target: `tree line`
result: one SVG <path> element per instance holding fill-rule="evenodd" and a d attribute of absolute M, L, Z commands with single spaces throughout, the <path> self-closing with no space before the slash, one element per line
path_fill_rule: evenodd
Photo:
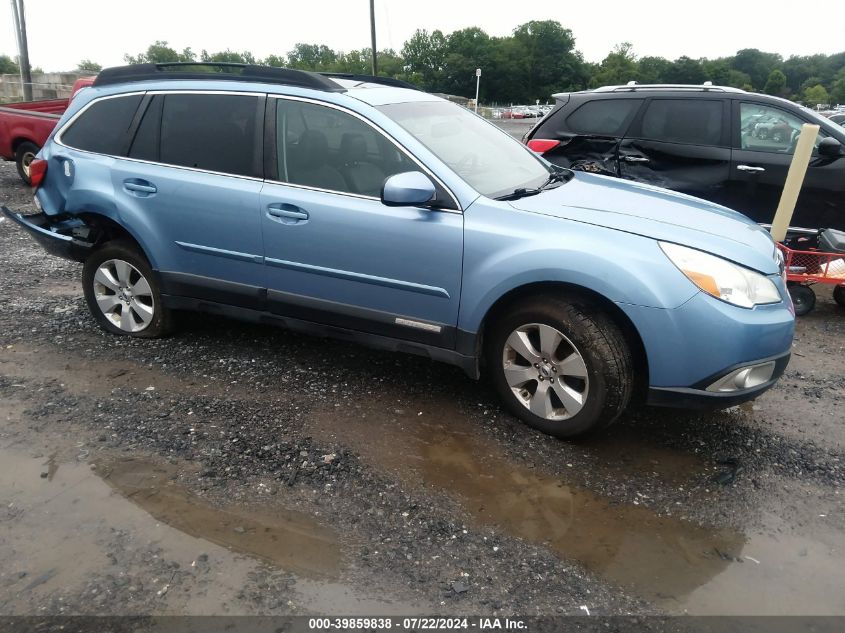
<path fill-rule="evenodd" d="M 492 37 L 476 26 L 451 32 L 417 30 L 399 51 L 385 49 L 378 52 L 379 74 L 406 80 L 429 91 L 470 97 L 475 93 L 475 69 L 481 67 L 480 102 L 493 104 L 546 102 L 555 93 L 630 82 L 700 84 L 705 81 L 788 98 L 808 105 L 845 103 L 845 52 L 828 55 L 791 56 L 785 59 L 780 54 L 751 49 L 740 49 L 735 55 L 716 59 L 681 57 L 673 60 L 652 56 L 638 57 L 629 42 L 619 44 L 599 63 L 587 62 L 576 48 L 574 33 L 556 21 L 529 21 L 515 28 L 510 36 Z M 247 51 L 194 52 L 191 48 L 176 50 L 163 41 L 156 41 L 142 53 L 124 55 L 126 63 L 163 62 L 229 62 L 252 63 L 317 71 L 369 74 L 371 61 L 370 48 L 338 52 L 324 44 L 299 43 L 286 53 L 259 59 Z M 0 56 L 0 72 L 17 72 L 17 64 L 7 56 Z M 82 60 L 77 70 L 95 72 L 101 67 L 90 60 Z"/>

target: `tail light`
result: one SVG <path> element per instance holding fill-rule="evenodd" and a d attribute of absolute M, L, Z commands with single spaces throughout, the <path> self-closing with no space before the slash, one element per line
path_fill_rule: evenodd
<path fill-rule="evenodd" d="M 38 188 L 41 184 L 47 171 L 48 161 L 36 158 L 30 163 L 29 170 L 30 183 L 33 189 Z"/>
<path fill-rule="evenodd" d="M 530 139 L 527 144 L 528 148 L 537 153 L 543 154 L 551 150 L 560 145 L 560 141 L 549 139 Z"/>

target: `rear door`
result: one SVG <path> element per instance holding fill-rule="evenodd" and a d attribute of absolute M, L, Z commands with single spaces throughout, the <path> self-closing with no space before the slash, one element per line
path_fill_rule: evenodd
<path fill-rule="evenodd" d="M 727 187 L 731 161 L 729 118 L 729 100 L 709 97 L 697 98 L 656 97 L 649 99 L 642 113 L 633 123 L 618 149 L 620 173 L 622 177 L 670 189 L 722 204 L 728 202 Z"/>
<path fill-rule="evenodd" d="M 463 245 L 463 216 L 455 202 L 452 208 L 387 207 L 379 199 L 383 181 L 392 174 L 423 169 L 387 136 L 358 115 L 339 107 L 303 99 L 271 97 L 268 102 L 268 144 L 274 146 L 268 157 L 268 179 L 260 196 L 269 309 L 280 315 L 447 348 L 454 348 L 461 284 Z M 438 199 L 451 200 L 449 194 L 438 184 Z"/>
<path fill-rule="evenodd" d="M 256 309 L 262 308 L 264 299 L 263 250 L 258 203 L 262 181 L 263 117 L 265 95 L 230 93 L 168 92 L 153 95 L 138 128 L 127 158 L 117 159 L 111 169 L 114 194 L 122 213 L 134 227 L 144 235 L 160 273 L 165 294 L 191 297 Z"/>
<path fill-rule="evenodd" d="M 643 102 L 643 98 L 610 98 L 588 100 L 574 110 L 563 106 L 542 122 L 531 135 L 532 139 L 547 139 L 559 141 L 559 145 L 544 153 L 543 157 L 555 164 L 608 175 L 619 176 L 617 156 L 618 145 L 627 128 L 636 115 Z"/>
<path fill-rule="evenodd" d="M 778 204 L 800 131 L 804 123 L 810 122 L 798 114 L 776 106 L 737 99 L 733 103 L 734 146 L 731 167 L 730 189 L 733 205 L 758 222 L 771 223 Z M 822 157 L 814 150 L 790 225 L 811 228 L 832 228 L 845 229 L 845 157 Z M 816 146 L 827 135 L 822 129 L 816 139 Z"/>

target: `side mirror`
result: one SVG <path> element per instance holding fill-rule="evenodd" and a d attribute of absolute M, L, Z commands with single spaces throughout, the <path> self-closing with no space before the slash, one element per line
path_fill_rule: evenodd
<path fill-rule="evenodd" d="M 382 203 L 388 206 L 423 206 L 432 201 L 436 194 L 435 186 L 426 175 L 418 171 L 413 171 L 393 175 L 386 179 L 382 187 L 381 196 Z"/>
<path fill-rule="evenodd" d="M 834 157 L 843 155 L 842 149 L 842 145 L 839 140 L 833 137 L 825 137 L 819 142 L 818 149 L 818 154 L 821 156 Z"/>

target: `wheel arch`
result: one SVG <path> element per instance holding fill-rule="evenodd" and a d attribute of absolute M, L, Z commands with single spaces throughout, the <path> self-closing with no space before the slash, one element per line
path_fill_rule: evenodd
<path fill-rule="evenodd" d="M 482 319 L 476 339 L 476 353 L 481 360 L 484 356 L 483 349 L 488 332 L 496 320 L 518 301 L 554 293 L 579 298 L 589 307 L 598 308 L 619 328 L 629 346 L 634 363 L 634 388 L 633 399 L 638 402 L 644 401 L 647 394 L 649 379 L 648 359 L 642 339 L 634 324 L 626 314 L 612 301 L 594 290 L 572 283 L 556 281 L 542 281 L 529 283 L 513 288 L 498 298 L 488 309 Z"/>
<path fill-rule="evenodd" d="M 146 258 L 152 268 L 156 269 L 155 263 L 152 259 L 149 251 L 135 235 L 124 226 L 112 218 L 100 213 L 89 211 L 74 214 L 95 232 L 91 240 L 97 248 L 106 243 L 118 240 L 127 241 L 137 248 L 140 253 Z"/>

